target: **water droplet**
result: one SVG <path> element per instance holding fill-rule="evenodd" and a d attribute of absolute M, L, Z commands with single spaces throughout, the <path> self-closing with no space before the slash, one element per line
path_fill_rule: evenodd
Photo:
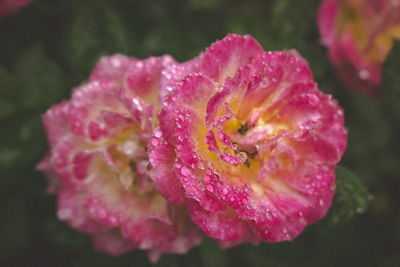
<path fill-rule="evenodd" d="M 111 59 L 111 63 L 113 67 L 118 68 L 122 65 L 122 63 L 120 59 L 121 58 L 114 57 Z"/>
<path fill-rule="evenodd" d="M 189 176 L 191 173 L 191 171 L 185 166 L 184 165 L 181 169 L 181 174 L 185 176 Z"/>
<path fill-rule="evenodd" d="M 210 184 L 209 183 L 206 187 L 207 190 L 211 192 L 215 191 L 214 190 L 214 187 Z"/>
<path fill-rule="evenodd" d="M 108 219 L 111 225 L 115 225 L 117 222 L 117 218 L 115 216 L 111 215 L 111 217 L 110 215 Z"/>
<path fill-rule="evenodd" d="M 158 144 L 158 140 L 156 139 L 152 139 L 151 142 L 153 146 L 157 146 Z"/>
<path fill-rule="evenodd" d="M 107 214 L 105 210 L 101 208 L 98 208 L 96 212 L 97 218 L 102 219 L 104 219 L 105 218 Z"/>
<path fill-rule="evenodd" d="M 370 72 L 368 70 L 362 69 L 364 70 L 360 70 L 359 75 L 360 79 L 365 80 L 367 80 L 370 76 Z"/>
<path fill-rule="evenodd" d="M 259 84 L 261 88 L 264 88 L 269 86 L 270 82 L 268 78 L 269 77 L 265 77 L 260 83 L 261 84 Z"/>
<path fill-rule="evenodd" d="M 154 133 L 155 137 L 160 138 L 162 136 L 162 132 L 160 130 L 156 130 Z"/>
<path fill-rule="evenodd" d="M 225 195 L 227 195 L 229 191 L 228 190 L 226 187 L 224 187 L 222 193 Z"/>

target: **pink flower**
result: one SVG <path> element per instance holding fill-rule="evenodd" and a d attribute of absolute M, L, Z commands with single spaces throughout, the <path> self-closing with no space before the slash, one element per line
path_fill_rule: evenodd
<path fill-rule="evenodd" d="M 346 85 L 353 89 L 358 90 L 370 95 L 375 95 L 379 94 L 379 88 L 381 81 L 381 67 L 393 44 L 393 39 L 400 39 L 400 0 L 327 0 L 321 5 L 318 16 L 318 21 L 322 43 L 328 47 L 330 60 L 336 65 L 338 75 Z"/>
<path fill-rule="evenodd" d="M 175 63 L 170 56 L 154 57 L 144 60 L 140 60 L 119 55 L 102 58 L 96 66 L 88 82 L 75 89 L 71 99 L 55 106 L 47 111 L 43 118 L 51 151 L 37 167 L 46 173 L 49 180 L 49 192 L 58 194 L 58 217 L 76 229 L 90 234 L 96 249 L 115 255 L 137 248 L 147 250 L 152 261 L 156 261 L 162 253 L 183 253 L 201 241 L 203 235 L 192 222 L 183 208 L 173 206 L 155 190 L 154 186 L 148 175 L 150 166 L 146 150 L 154 126 L 158 125 L 155 114 L 159 108 L 157 100 L 161 73 L 164 68 Z"/>
<path fill-rule="evenodd" d="M 152 165 L 151 176 L 158 191 L 176 205 L 186 205 L 192 219 L 208 236 L 214 238 L 224 247 L 232 246 L 243 242 L 258 243 L 259 241 L 276 242 L 293 239 L 309 224 L 323 217 L 331 203 L 335 188 L 334 169 L 346 147 L 346 131 L 343 125 L 343 111 L 332 98 L 320 92 L 305 61 L 296 51 L 264 52 L 261 46 L 251 37 L 232 34 L 210 46 L 204 54 L 187 63 L 166 69 L 161 80 L 163 107 L 159 116 L 161 126 L 155 129 L 149 148 L 149 158 Z"/>
<path fill-rule="evenodd" d="M 30 0 L 0 0 L 0 18 L 4 16 L 9 15 L 15 13 L 22 7 L 30 3 L 32 1 Z"/>

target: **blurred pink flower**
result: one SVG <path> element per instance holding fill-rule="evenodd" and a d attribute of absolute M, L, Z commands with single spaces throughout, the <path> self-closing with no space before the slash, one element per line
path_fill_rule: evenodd
<path fill-rule="evenodd" d="M 328 47 L 330 60 L 335 64 L 339 76 L 345 85 L 351 88 L 365 93 L 369 95 L 377 95 L 380 93 L 381 73 L 381 67 L 393 44 L 393 39 L 400 39 L 400 0 L 327 0 L 321 5 L 318 16 L 318 21 L 322 43 Z"/>
<path fill-rule="evenodd" d="M 0 18 L 14 13 L 18 11 L 20 8 L 30 3 L 33 0 L 0 0 Z"/>
<path fill-rule="evenodd" d="M 347 133 L 343 125 L 343 111 L 332 97 L 320 92 L 305 61 L 296 51 L 264 52 L 261 46 L 251 37 L 232 34 L 210 46 L 205 53 L 186 63 L 173 65 L 163 71 L 161 81 L 161 97 L 163 107 L 159 116 L 160 127 L 155 129 L 149 146 L 149 157 L 152 167 L 150 175 L 158 191 L 176 205 L 186 205 L 192 219 L 208 236 L 216 239 L 223 248 L 246 242 L 255 243 L 260 241 L 275 242 L 293 239 L 309 224 L 323 217 L 331 203 L 335 188 L 334 170 L 345 149 Z"/>
<path fill-rule="evenodd" d="M 119 55 L 102 58 L 96 66 L 88 82 L 75 89 L 71 99 L 49 109 L 42 117 L 50 147 L 50 152 L 37 167 L 46 173 L 49 180 L 48 192 L 58 194 L 58 217 L 76 229 L 90 234 L 96 249 L 115 255 L 137 248 L 148 251 L 150 258 L 154 263 L 162 253 L 184 253 L 202 240 L 202 234 L 190 220 L 184 208 L 171 206 L 163 196 L 156 192 L 153 184 L 148 175 L 150 166 L 146 150 L 154 126 L 159 125 L 154 113 L 159 109 L 158 102 L 159 80 L 163 68 L 175 62 L 170 56 L 154 57 L 144 60 L 140 60 Z"/>

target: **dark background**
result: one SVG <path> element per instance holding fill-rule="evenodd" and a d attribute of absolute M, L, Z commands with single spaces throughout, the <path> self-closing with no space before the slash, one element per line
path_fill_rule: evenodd
<path fill-rule="evenodd" d="M 56 198 L 46 194 L 46 178 L 35 170 L 35 166 L 48 149 L 40 117 L 49 107 L 70 96 L 71 88 L 84 81 L 101 55 L 121 53 L 140 58 L 156 55 L 170 54 L 179 61 L 188 60 L 228 33 L 250 34 L 262 44 L 265 50 L 297 49 L 308 61 L 321 90 L 334 96 L 345 110 L 346 125 L 349 132 L 348 147 L 343 159 L 337 173 L 337 193 L 328 215 L 322 221 L 310 226 L 294 241 L 276 244 L 263 243 L 259 246 L 244 245 L 222 251 L 212 240 L 208 239 L 185 255 L 164 255 L 156 266 L 392 266 L 400 266 L 400 60 L 400 44 L 395 47 L 384 67 L 382 97 L 372 99 L 353 92 L 342 86 L 336 78 L 325 48 L 320 45 L 316 19 L 319 0 L 230 1 L 226 0 L 151 1 L 119 0 L 35 0 L 17 14 L 0 19 L 0 238 L 0 266 L 150 266 L 144 252 L 135 251 L 116 258 L 94 251 L 88 237 L 72 229 L 56 218 Z"/>

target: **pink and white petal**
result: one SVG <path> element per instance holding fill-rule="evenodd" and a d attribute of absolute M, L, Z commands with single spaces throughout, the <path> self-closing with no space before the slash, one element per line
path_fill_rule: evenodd
<path fill-rule="evenodd" d="M 307 196 L 306 197 L 295 191 L 293 191 L 294 193 L 275 192 L 274 190 L 267 189 L 266 191 L 271 202 L 282 212 L 289 218 L 297 219 L 301 218 L 315 208 L 313 204 L 308 201 Z"/>
<path fill-rule="evenodd" d="M 335 40 L 335 22 L 336 20 L 340 2 L 339 0 L 328 0 L 323 2 L 319 9 L 318 14 L 318 25 L 320 30 L 321 36 L 321 42 L 325 45 L 329 47 L 332 45 Z"/>
<path fill-rule="evenodd" d="M 184 164 L 178 160 L 174 163 L 173 167 L 177 178 L 180 182 L 184 188 L 186 197 L 191 198 L 199 202 L 205 198 L 205 191 L 204 193 L 205 186 L 201 179 L 201 175 L 196 169 L 191 167 Z"/>
<path fill-rule="evenodd" d="M 228 241 L 236 240 L 241 238 L 247 233 L 248 227 L 246 223 L 241 219 L 239 218 L 234 210 L 228 208 L 222 211 L 218 212 L 209 212 L 200 207 L 198 203 L 192 200 L 187 202 L 187 207 L 190 215 L 194 223 L 198 225 L 205 233 L 207 236 L 218 239 Z"/>
<path fill-rule="evenodd" d="M 170 225 L 172 224 L 171 218 L 172 214 L 171 206 L 165 198 L 161 195 L 154 191 L 149 193 L 135 196 L 135 200 L 132 206 L 132 211 L 130 215 L 130 220 L 141 221 L 145 221 L 149 219 L 155 219 L 165 224 Z"/>
<path fill-rule="evenodd" d="M 160 57 L 151 57 L 147 59 L 143 60 L 139 60 L 131 63 L 128 67 L 127 72 L 124 78 L 124 88 L 126 88 L 128 92 L 134 96 L 137 96 L 146 101 L 150 103 L 156 103 L 158 99 L 158 93 L 160 85 L 161 72 L 162 72 L 164 68 L 175 63 L 174 59 L 168 55 Z"/>
<path fill-rule="evenodd" d="M 91 217 L 87 212 L 84 207 L 84 203 L 85 193 L 76 192 L 65 189 L 60 189 L 58 193 L 58 207 L 57 214 L 59 219 L 65 222 L 72 227 L 80 231 L 91 233 L 95 233 L 109 228 L 98 222 Z"/>
<path fill-rule="evenodd" d="M 201 71 L 201 63 L 203 59 L 203 53 L 201 53 L 196 57 L 183 63 L 172 63 L 165 67 L 161 73 L 160 84 L 159 99 L 159 103 L 163 104 L 167 97 L 175 88 L 176 84 L 186 76 L 189 74 L 198 73 Z"/>
<path fill-rule="evenodd" d="M 249 228 L 247 232 L 242 238 L 235 240 L 232 241 L 216 240 L 220 247 L 224 249 L 229 248 L 242 244 L 249 244 L 258 245 L 260 241 L 260 240 L 250 228 Z"/>
<path fill-rule="evenodd" d="M 94 68 L 90 76 L 89 81 L 98 80 L 103 80 L 111 82 L 117 86 L 122 86 L 123 78 L 128 67 L 132 62 L 136 62 L 138 59 L 130 58 L 121 54 L 116 54 L 109 56 L 105 56 L 100 59 Z"/>
<path fill-rule="evenodd" d="M 175 205 L 183 205 L 184 201 L 184 190 L 182 186 L 177 178 L 173 169 L 173 164 L 175 160 L 175 154 L 174 147 L 168 143 L 162 135 L 161 131 L 158 129 L 156 129 L 151 141 L 148 145 L 149 158 L 152 168 L 150 172 L 150 177 L 154 183 L 157 190 L 159 192 Z"/>
<path fill-rule="evenodd" d="M 203 235 L 199 228 L 195 225 L 193 223 L 187 213 L 186 209 L 182 208 L 178 208 L 180 209 L 175 209 L 175 213 L 173 225 L 177 230 L 177 234 L 174 238 L 163 243 L 153 249 L 159 253 L 185 253 L 194 246 L 198 245 L 203 239 Z"/>
<path fill-rule="evenodd" d="M 215 43 L 208 48 L 205 53 L 202 65 L 202 72 L 204 74 L 215 82 L 222 84 L 227 77 L 233 77 L 240 66 L 249 64 L 258 56 L 263 52 L 263 49 L 257 41 L 248 35 L 241 36 L 236 34 L 229 34 L 222 40 Z"/>
<path fill-rule="evenodd" d="M 251 194 L 252 194 L 252 190 L 248 184 L 243 180 L 237 178 L 220 175 L 210 168 L 208 168 L 204 176 L 205 187 L 207 191 L 214 193 L 220 202 L 236 210 L 240 211 L 247 203 Z"/>
<path fill-rule="evenodd" d="M 189 74 L 177 84 L 175 89 L 168 99 L 167 101 L 167 105 L 176 105 L 180 106 L 182 105 L 186 107 L 196 111 L 200 114 L 205 114 L 208 100 L 215 92 L 215 88 L 213 82 L 204 76 L 197 74 Z"/>
<path fill-rule="evenodd" d="M 286 184 L 290 186 L 294 189 L 305 194 L 309 195 L 309 197 L 315 195 L 315 196 L 330 195 L 334 193 L 335 186 L 334 183 L 334 167 L 332 166 L 330 167 L 323 164 L 317 165 L 311 164 L 312 160 L 308 160 L 307 163 L 302 163 L 304 169 L 302 170 L 300 169 L 296 170 L 292 173 L 288 173 L 282 176 L 282 178 Z M 317 203 L 311 203 L 316 205 Z"/>
<path fill-rule="evenodd" d="M 264 229 L 261 227 L 256 228 L 256 233 L 260 239 L 265 241 L 274 243 L 284 241 L 291 241 L 300 234 L 308 223 L 305 218 L 300 218 L 298 219 L 289 217 L 285 217 L 284 221 L 280 224 L 274 227 Z"/>
<path fill-rule="evenodd" d="M 312 74 L 310 69 L 305 59 L 295 50 L 286 50 L 288 51 L 267 52 L 263 54 L 257 58 L 253 65 L 256 73 L 259 72 L 263 73 L 269 79 L 263 83 L 271 82 L 269 83 L 274 83 L 282 81 L 286 83 L 290 84 L 298 82 L 312 82 Z"/>
<path fill-rule="evenodd" d="M 132 241 L 138 248 L 143 249 L 151 249 L 157 246 L 162 243 L 172 239 L 177 235 L 177 231 L 174 226 L 163 223 L 156 219 L 142 220 L 138 220 L 130 219 L 125 222 L 121 227 L 121 231 L 124 237 Z"/>
<path fill-rule="evenodd" d="M 93 234 L 91 235 L 91 239 L 95 249 L 99 251 L 107 253 L 114 256 L 117 256 L 132 250 L 136 248 L 133 243 L 129 240 L 123 237 L 119 230 L 120 229 L 112 229 L 107 231 Z"/>
<path fill-rule="evenodd" d="M 175 145 L 175 134 L 174 134 L 176 126 L 176 115 L 173 107 L 169 107 L 167 108 L 163 108 L 160 113 L 158 117 L 159 117 L 160 127 L 162 134 L 163 138 L 167 140 L 169 144 L 174 145 Z"/>
<path fill-rule="evenodd" d="M 103 170 L 96 173 L 96 182 L 91 184 L 88 189 L 89 191 L 85 197 L 84 202 L 84 206 L 90 216 L 95 220 L 109 227 L 115 227 L 120 225 L 130 216 L 132 207 L 134 200 L 134 193 L 129 190 L 125 190 L 120 184 L 118 177 L 110 171 Z"/>
<path fill-rule="evenodd" d="M 42 116 L 42 120 L 45 128 L 47 137 L 49 142 L 50 148 L 51 149 L 65 136 L 71 133 L 69 126 L 69 122 L 70 102 L 65 101 L 51 108 Z"/>
<path fill-rule="evenodd" d="M 333 198 L 334 194 L 335 184 L 331 184 L 330 188 L 331 188 L 329 191 L 324 194 L 313 196 L 309 198 L 309 201 L 314 203 L 315 208 L 305 215 L 305 219 L 306 219 L 308 223 L 313 223 L 322 218 L 325 216 L 332 203 Z"/>
<path fill-rule="evenodd" d="M 175 118 L 174 122 L 175 126 L 174 138 L 175 150 L 177 157 L 181 160 L 183 164 L 190 166 L 194 166 L 200 164 L 200 160 L 197 149 L 196 136 L 199 136 L 199 132 L 205 127 L 204 122 L 201 118 L 197 113 L 190 109 L 180 108 L 181 109 L 176 108 L 174 112 Z"/>
<path fill-rule="evenodd" d="M 65 187 L 72 189 L 81 189 L 86 188 L 88 183 L 91 181 L 90 168 L 94 168 L 92 162 L 92 158 L 97 153 L 93 152 L 87 152 L 83 151 L 76 139 L 72 136 L 68 136 L 61 140 L 60 140 L 56 147 L 53 148 L 50 160 L 55 172 L 58 176 L 62 182 Z"/>
<path fill-rule="evenodd" d="M 127 112 L 122 101 L 118 88 L 107 82 L 92 81 L 78 88 L 74 93 L 71 101 L 73 104 L 70 109 L 69 116 L 71 131 L 76 135 L 80 137 L 89 139 L 89 126 L 92 121 L 96 122 L 102 110 L 112 110 L 116 112 L 126 113 Z M 99 130 L 105 130 L 106 125 L 101 124 Z"/>
<path fill-rule="evenodd" d="M 284 220 L 284 216 L 280 210 L 275 206 L 265 193 L 261 192 L 265 190 L 263 189 L 252 186 L 256 189 L 247 202 L 247 204 L 239 209 L 238 212 L 240 217 L 250 222 L 252 228 L 256 233 L 261 231 L 258 229 L 269 229 L 281 224 Z"/>
<path fill-rule="evenodd" d="M 62 184 L 51 162 L 51 154 L 49 153 L 36 165 L 36 169 L 40 171 L 44 172 L 45 175 L 47 179 L 48 184 L 47 187 L 47 193 L 52 194 L 56 194 L 62 186 Z"/>
<path fill-rule="evenodd" d="M 242 102 L 243 95 L 247 92 L 245 89 L 249 87 L 249 80 L 251 72 L 250 66 L 240 66 L 232 78 L 227 78 L 222 87 L 222 90 L 217 92 L 213 97 L 211 97 L 207 104 L 206 115 L 206 124 L 209 125 L 213 123 L 216 119 L 218 113 L 221 109 L 225 108 L 225 113 L 238 113 L 240 106 Z M 223 106 L 222 104 L 226 104 Z"/>

